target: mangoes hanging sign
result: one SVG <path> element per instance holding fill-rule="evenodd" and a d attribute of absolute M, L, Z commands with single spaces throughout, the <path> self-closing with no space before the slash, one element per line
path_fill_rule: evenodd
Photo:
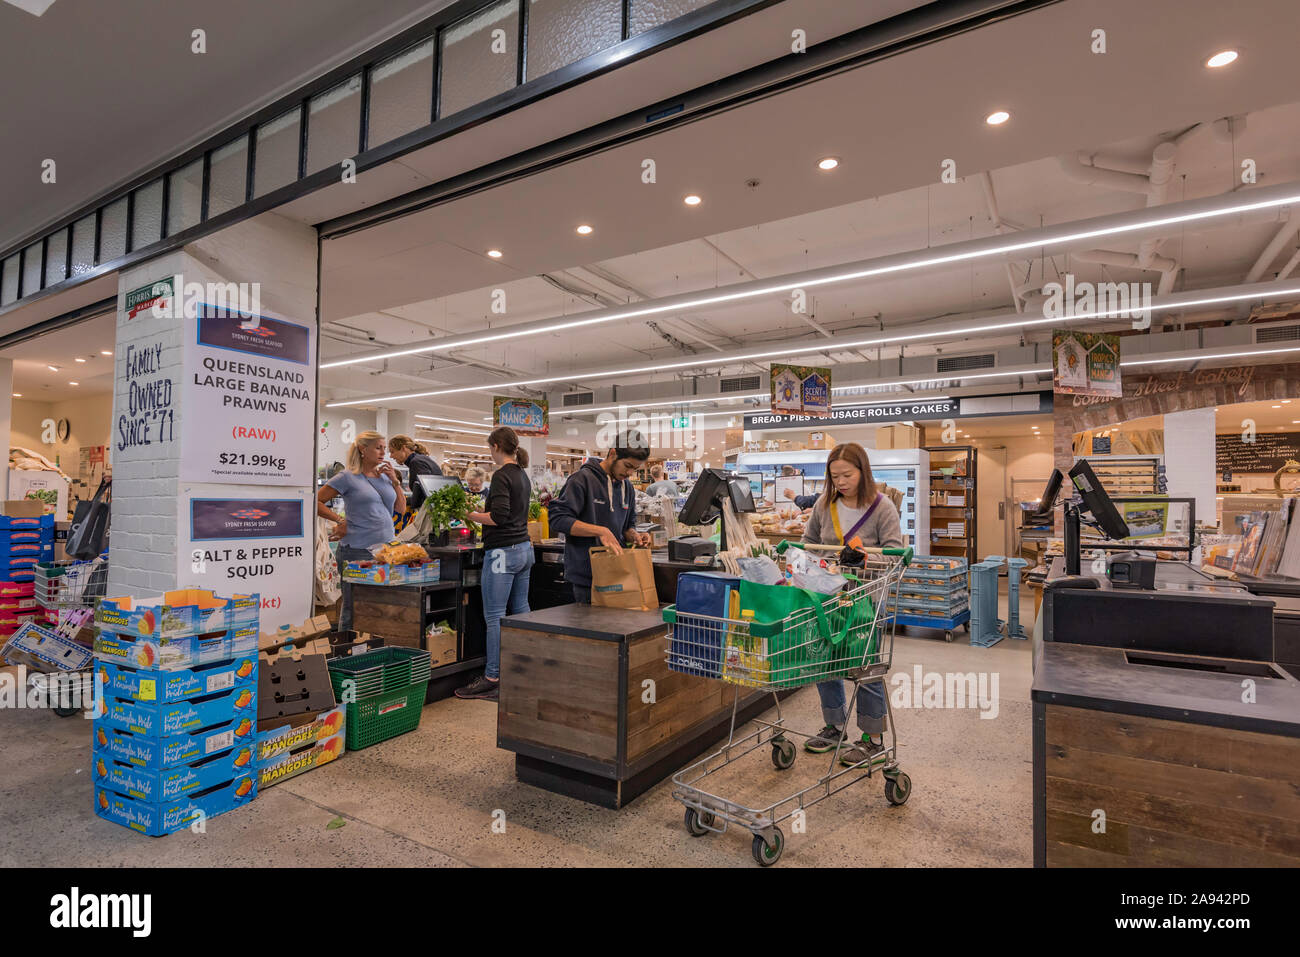
<path fill-rule="evenodd" d="M 548 401 L 544 399 L 523 399 L 507 397 L 493 397 L 494 423 L 499 426 L 507 426 L 520 435 L 531 436 L 549 436 L 549 416 Z"/>
<path fill-rule="evenodd" d="M 794 366 L 785 364 L 774 363 L 770 365 L 771 409 L 773 414 L 796 415 L 810 417 L 826 417 L 831 415 L 831 369 L 823 367 Z"/>
<path fill-rule="evenodd" d="M 1120 367 L 1120 337 L 1112 334 L 1097 334 L 1064 330 L 1053 331 L 1053 354 L 1054 390 L 1059 393 L 1095 396 L 1117 397 L 1122 394 Z"/>

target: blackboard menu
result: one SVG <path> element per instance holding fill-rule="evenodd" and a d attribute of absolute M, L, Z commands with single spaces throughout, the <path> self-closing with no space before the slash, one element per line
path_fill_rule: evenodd
<path fill-rule="evenodd" d="M 1259 433 L 1254 438 L 1254 442 L 1245 442 L 1240 432 L 1216 435 L 1216 470 L 1220 473 L 1272 473 L 1283 467 L 1290 458 L 1300 461 L 1300 433 Z"/>

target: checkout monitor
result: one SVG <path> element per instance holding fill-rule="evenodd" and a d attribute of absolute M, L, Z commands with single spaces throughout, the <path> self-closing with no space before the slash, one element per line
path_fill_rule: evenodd
<path fill-rule="evenodd" d="M 1128 537 L 1130 533 L 1127 524 L 1121 516 L 1086 459 L 1081 459 L 1069 470 L 1069 476 L 1082 498 L 1086 510 L 1090 512 L 1102 531 L 1111 539 L 1120 540 Z"/>
<path fill-rule="evenodd" d="M 729 476 L 724 470 L 711 468 L 702 471 L 676 520 L 683 525 L 700 525 L 712 523 L 720 517 L 720 506 L 725 497 L 729 497 L 738 513 L 755 511 L 754 499 L 749 481 L 743 478 Z"/>
<path fill-rule="evenodd" d="M 458 478 L 454 476 L 419 474 L 417 478 L 426 495 L 430 495 L 445 487 L 462 484 Z"/>

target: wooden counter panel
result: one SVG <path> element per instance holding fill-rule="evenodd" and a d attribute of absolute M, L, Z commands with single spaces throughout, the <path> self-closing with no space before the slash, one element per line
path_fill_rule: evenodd
<path fill-rule="evenodd" d="M 659 745 L 701 722 L 714 717 L 730 706 L 734 689 L 719 680 L 684 674 L 670 670 L 665 661 L 665 632 L 629 642 L 628 660 L 626 760 L 630 763 Z M 648 679 L 655 681 L 655 701 L 649 704 L 643 700 L 643 682 Z"/>
<path fill-rule="evenodd" d="M 1115 864 L 1125 866 L 1300 866 L 1300 740 L 1282 736 L 1050 705 L 1045 710 L 1046 860 L 1048 866 Z M 1093 809 L 1106 811 L 1106 833 L 1093 833 Z"/>
<path fill-rule="evenodd" d="M 612 642 L 503 627 L 501 643 L 501 683 L 498 713 L 498 734 L 504 737 L 566 751 L 603 761 L 617 761 L 619 666 L 619 645 Z"/>

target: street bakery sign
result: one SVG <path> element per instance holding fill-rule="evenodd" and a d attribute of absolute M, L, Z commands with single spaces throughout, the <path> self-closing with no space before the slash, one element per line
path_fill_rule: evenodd
<path fill-rule="evenodd" d="M 1237 397 L 1245 402 L 1259 367 L 1247 365 L 1152 375 L 1140 379 L 1127 381 L 1123 398 L 1140 398 L 1185 391 L 1193 388 L 1209 386 L 1225 386 Z M 1072 404 L 1075 408 L 1116 402 L 1119 397 L 1074 395 Z"/>

